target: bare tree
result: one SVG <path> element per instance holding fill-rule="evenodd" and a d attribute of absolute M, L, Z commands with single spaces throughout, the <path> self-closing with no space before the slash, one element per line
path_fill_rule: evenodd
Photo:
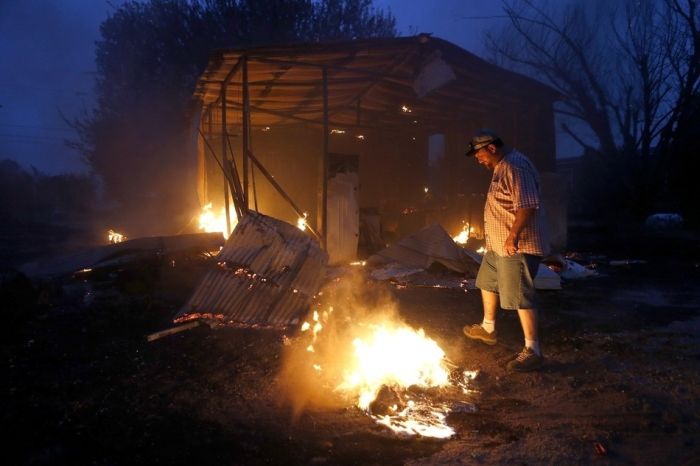
<path fill-rule="evenodd" d="M 670 76 L 677 90 L 661 131 L 660 148 L 665 150 L 674 146 L 677 142 L 678 133 L 687 131 L 685 126 L 696 117 L 697 107 L 697 100 L 700 93 L 700 13 L 697 0 L 663 0 L 666 8 L 666 21 L 663 27 L 669 31 L 663 50 L 671 72 Z"/>
<path fill-rule="evenodd" d="M 696 0 L 664 0 L 652 1 L 624 0 L 618 3 L 575 0 L 564 5 L 536 0 L 505 0 L 504 10 L 510 21 L 504 29 L 487 35 L 487 46 L 500 63 L 537 77 L 563 94 L 559 113 L 582 122 L 595 135 L 596 141 L 590 142 L 570 126 L 564 125 L 562 129 L 588 150 L 611 155 L 621 153 L 649 156 L 654 145 L 666 146 L 672 139 L 676 127 L 684 119 L 688 104 L 696 93 L 700 74 L 700 38 Z"/>
<path fill-rule="evenodd" d="M 668 59 L 664 51 L 664 45 L 674 36 L 673 31 L 664 28 L 665 19 L 656 2 L 626 1 L 623 6 L 620 22 L 611 22 L 616 47 L 620 55 L 615 83 L 611 88 L 611 111 L 622 139 L 622 152 L 630 154 L 638 153 L 646 157 L 650 155 L 653 141 L 657 138 L 664 121 L 668 114 L 668 102 L 673 90 L 670 79 L 670 70 L 667 64 Z"/>
<path fill-rule="evenodd" d="M 589 153 L 607 156 L 589 164 L 597 183 L 585 189 L 596 192 L 605 182 L 608 196 L 595 195 L 596 201 L 609 205 L 614 198 L 635 215 L 643 215 L 660 203 L 693 209 L 685 200 L 689 191 L 700 191 L 696 182 L 688 181 L 688 173 L 697 173 L 697 158 L 690 149 L 700 120 L 700 15 L 697 0 L 621 0 L 617 2 L 573 0 L 564 3 L 545 0 L 503 0 L 503 9 L 509 21 L 506 26 L 487 35 L 486 45 L 496 63 L 537 78 L 559 91 L 562 97 L 555 109 L 561 117 L 561 127 Z"/>
<path fill-rule="evenodd" d="M 561 105 L 558 109 L 561 114 L 586 123 L 598 140 L 592 143 L 583 138 L 580 134 L 565 125 L 563 129 L 588 150 L 614 151 L 616 147 L 612 116 L 610 112 L 611 98 L 606 77 L 615 72 L 611 55 L 606 52 L 607 44 L 599 31 L 597 13 L 579 1 L 563 7 L 533 0 L 504 1 L 504 10 L 511 22 L 503 29 L 487 35 L 487 46 L 496 61 L 500 64 L 534 76 L 558 90 L 562 96 Z"/>

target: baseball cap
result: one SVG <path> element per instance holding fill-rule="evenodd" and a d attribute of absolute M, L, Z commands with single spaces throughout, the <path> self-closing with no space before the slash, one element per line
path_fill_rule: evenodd
<path fill-rule="evenodd" d="M 493 132 L 489 130 L 481 130 L 473 136 L 467 146 L 465 156 L 473 156 L 475 152 L 484 147 L 490 144 L 494 144 L 497 146 L 501 146 L 502 142 L 499 136 L 498 136 Z"/>

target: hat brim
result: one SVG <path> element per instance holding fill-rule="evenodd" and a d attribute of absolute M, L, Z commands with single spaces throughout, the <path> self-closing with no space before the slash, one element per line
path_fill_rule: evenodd
<path fill-rule="evenodd" d="M 474 155 L 477 151 L 489 145 L 490 144 L 494 143 L 495 140 L 489 140 L 487 141 L 483 141 L 476 143 L 474 143 L 470 142 L 467 147 L 466 149 L 465 156 L 470 157 Z"/>

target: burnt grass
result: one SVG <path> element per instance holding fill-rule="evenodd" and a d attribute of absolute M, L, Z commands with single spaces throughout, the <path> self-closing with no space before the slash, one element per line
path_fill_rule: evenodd
<path fill-rule="evenodd" d="M 508 359 L 523 346 L 516 313 L 503 312 L 498 316 L 499 344 L 491 348 L 464 340 L 460 328 L 481 318 L 479 292 L 424 288 L 389 288 L 405 320 L 439 342 L 454 365 L 480 373 L 474 381 L 476 412 L 455 412 L 447 419 L 457 433 L 451 440 L 396 437 L 351 406 L 325 409 L 310 407 L 296 414 L 281 392 L 278 376 L 282 364 L 283 332 L 265 330 L 200 327 L 148 343 L 146 335 L 171 326 L 171 318 L 193 290 L 209 263 L 201 257 L 154 258 L 119 269 L 97 271 L 89 276 L 40 282 L 31 281 L 8 266 L 3 269 L 0 287 L 0 308 L 3 318 L 1 346 L 5 374 L 0 382 L 5 464 L 591 464 L 697 464 L 700 459 L 700 237 L 688 232 L 622 234 L 573 237 L 582 262 L 595 264 L 600 276 L 563 283 L 563 290 L 541 292 L 541 325 L 546 364 L 537 374 L 510 374 L 504 369 Z M 611 259 L 638 259 L 647 263 L 611 266 Z"/>

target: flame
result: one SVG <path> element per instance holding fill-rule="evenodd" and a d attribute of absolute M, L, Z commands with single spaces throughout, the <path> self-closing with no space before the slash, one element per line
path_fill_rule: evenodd
<path fill-rule="evenodd" d="M 329 289 L 330 299 L 344 304 L 335 313 L 332 306 L 317 308 L 301 326 L 301 334 L 294 355 L 287 362 L 287 375 L 293 383 L 290 394 L 302 406 L 312 399 L 335 406 L 337 402 L 353 404 L 373 420 L 400 436 L 420 436 L 446 439 L 455 435 L 455 430 L 447 424 L 448 414 L 456 410 L 473 409 L 473 404 L 463 397 L 472 393 L 471 382 L 477 372 L 464 371 L 460 374 L 447 360 L 443 349 L 420 328 L 413 328 L 401 320 L 392 302 L 384 302 L 374 294 L 371 310 L 344 293 L 355 289 L 357 276 L 345 283 L 342 279 Z M 328 400 L 329 391 L 340 397 Z"/>
<path fill-rule="evenodd" d="M 475 232 L 475 228 L 470 226 L 468 222 L 463 222 L 463 227 L 461 231 L 457 235 L 452 238 L 455 243 L 462 244 L 466 244 L 470 238 L 471 234 Z"/>
<path fill-rule="evenodd" d="M 405 388 L 414 385 L 424 387 L 444 386 L 448 384 L 448 371 L 443 362 L 444 353 L 434 340 L 426 337 L 422 328 L 416 331 L 407 326 L 395 327 L 384 324 L 373 326 L 373 333 L 366 338 L 356 338 L 353 342 L 355 358 L 338 389 L 358 393 L 358 407 L 367 410 L 383 385 Z"/>
<path fill-rule="evenodd" d="M 109 231 L 108 229 L 108 242 L 111 243 L 119 243 L 124 241 L 128 238 L 126 236 L 122 234 L 110 229 Z"/>
<path fill-rule="evenodd" d="M 318 311 L 314 309 L 312 319 L 314 322 L 313 326 L 311 323 L 305 321 L 301 327 L 301 331 L 305 332 L 312 328 L 313 340 L 312 338 L 312 343 L 307 346 L 306 350 L 309 352 L 315 352 L 314 346 L 313 346 L 317 339 L 318 333 L 324 328 L 320 321 L 320 316 Z M 318 371 L 322 370 L 320 364 L 314 364 L 314 368 Z M 330 310 L 332 311 L 332 307 Z"/>
<path fill-rule="evenodd" d="M 198 218 L 199 224 L 199 229 L 205 232 L 221 232 L 225 237 L 227 230 L 225 209 L 222 207 L 217 214 L 213 210 L 212 203 L 207 203 L 203 208 Z M 232 227 L 234 229 L 238 222 L 237 216 L 234 211 L 230 210 Z"/>

